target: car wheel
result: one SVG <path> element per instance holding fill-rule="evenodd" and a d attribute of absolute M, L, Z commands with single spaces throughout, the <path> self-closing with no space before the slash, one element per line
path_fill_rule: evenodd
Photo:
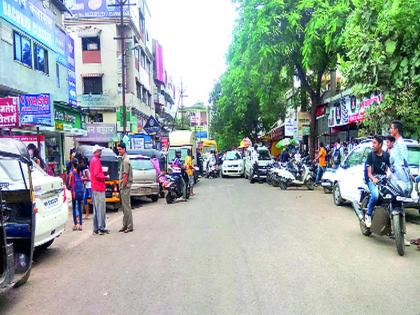
<path fill-rule="evenodd" d="M 335 183 L 333 187 L 333 198 L 335 205 L 340 206 L 342 206 L 344 204 L 344 200 L 341 195 L 341 190 L 340 192 L 339 184 L 337 183 Z"/>
<path fill-rule="evenodd" d="M 152 202 L 157 202 L 159 198 L 159 195 L 152 195 L 151 198 Z"/>

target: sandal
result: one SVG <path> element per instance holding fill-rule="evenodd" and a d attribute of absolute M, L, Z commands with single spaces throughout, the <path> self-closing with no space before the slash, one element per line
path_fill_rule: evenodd
<path fill-rule="evenodd" d="M 73 226 L 73 231 L 76 231 L 78 229 L 76 225 Z"/>
<path fill-rule="evenodd" d="M 82 228 L 82 225 L 79 225 L 78 230 L 80 231 L 84 230 Z"/>

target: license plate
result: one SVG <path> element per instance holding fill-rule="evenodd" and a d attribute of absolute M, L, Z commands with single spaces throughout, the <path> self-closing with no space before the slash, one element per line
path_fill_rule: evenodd
<path fill-rule="evenodd" d="M 59 202 L 58 197 L 53 197 L 55 198 L 51 198 L 45 201 L 44 202 L 44 207 L 47 209 L 49 209 L 57 206 Z"/>
<path fill-rule="evenodd" d="M 398 201 L 410 203 L 414 203 L 418 201 L 413 198 L 409 198 L 405 197 L 397 196 L 396 199 Z"/>

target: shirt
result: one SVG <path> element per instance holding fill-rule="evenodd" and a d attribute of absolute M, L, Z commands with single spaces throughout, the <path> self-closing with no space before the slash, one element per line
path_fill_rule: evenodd
<path fill-rule="evenodd" d="M 258 152 L 255 150 L 254 149 L 251 153 L 251 161 L 253 165 L 255 163 L 258 162 Z"/>
<path fill-rule="evenodd" d="M 173 169 L 172 174 L 175 175 L 180 175 L 182 172 L 182 168 L 184 164 L 182 160 L 179 158 L 175 157 L 172 162 L 171 164 Z"/>
<path fill-rule="evenodd" d="M 388 153 L 387 152 L 383 152 L 381 156 L 376 155 L 376 153 L 372 152 L 373 153 L 369 154 L 366 162 L 366 166 L 368 166 L 372 167 L 372 175 L 386 175 L 386 171 L 387 167 L 390 167 L 390 158 Z"/>
<path fill-rule="evenodd" d="M 133 182 L 133 173 L 131 164 L 127 154 L 125 154 L 122 156 L 122 160 L 120 166 L 119 178 L 120 182 L 121 188 L 130 188 Z M 123 174 L 127 174 L 128 175 L 127 182 L 127 186 L 123 187 L 123 182 L 122 184 L 123 178 Z"/>
<path fill-rule="evenodd" d="M 401 166 L 405 164 L 404 161 L 407 163 L 408 161 L 408 152 L 407 147 L 402 137 L 400 137 L 400 138 L 396 140 L 392 149 L 390 153 L 391 157 L 391 161 L 392 165 L 394 165 Z"/>
<path fill-rule="evenodd" d="M 193 163 L 192 158 L 191 156 L 187 156 L 185 161 L 186 171 L 186 172 L 188 176 L 192 176 L 193 174 Z"/>
<path fill-rule="evenodd" d="M 327 154 L 325 148 L 321 147 L 319 153 L 319 166 L 324 167 L 326 167 L 327 163 L 326 162 L 326 156 Z"/>
<path fill-rule="evenodd" d="M 90 173 L 88 168 L 86 168 L 83 172 L 83 177 L 88 178 L 90 179 L 88 180 L 86 180 L 85 183 L 85 188 L 87 189 L 91 189 L 92 185 L 91 187 L 90 174 Z"/>
<path fill-rule="evenodd" d="M 92 191 L 105 192 L 106 188 L 105 180 L 108 178 L 104 175 L 101 162 L 99 158 L 95 156 L 93 156 L 90 162 L 91 181 Z"/>
<path fill-rule="evenodd" d="M 156 158 L 151 158 L 151 161 L 153 165 L 156 172 L 157 177 L 160 176 L 161 171 L 160 168 L 159 160 Z"/>

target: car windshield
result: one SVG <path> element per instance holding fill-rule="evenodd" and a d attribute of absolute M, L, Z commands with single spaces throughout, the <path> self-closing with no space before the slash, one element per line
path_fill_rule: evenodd
<path fill-rule="evenodd" d="M 258 159 L 261 160 L 271 160 L 271 157 L 268 150 L 262 150 L 258 151 L 259 156 Z"/>
<path fill-rule="evenodd" d="M 420 166 L 420 147 L 410 147 L 412 146 L 408 147 L 408 162 L 409 166 L 413 166 L 417 167 Z"/>
<path fill-rule="evenodd" d="M 154 167 L 152 163 L 149 159 L 131 159 L 130 161 L 132 166 L 134 170 L 149 170 L 154 169 Z"/>
<path fill-rule="evenodd" d="M 225 161 L 226 160 L 240 160 L 241 158 L 240 154 L 238 152 L 232 151 L 230 151 L 226 153 Z"/>

